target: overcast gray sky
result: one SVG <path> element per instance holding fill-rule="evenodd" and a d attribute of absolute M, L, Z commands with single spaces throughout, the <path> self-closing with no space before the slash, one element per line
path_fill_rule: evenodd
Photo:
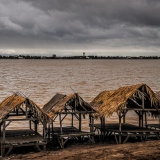
<path fill-rule="evenodd" d="M 88 55 L 130 55 L 134 56 L 143 55 L 156 55 L 160 56 L 160 0 L 0 0 L 0 54 L 43 54 L 50 55 L 55 54 L 59 56 L 62 55 L 81 55 L 84 51 Z"/>

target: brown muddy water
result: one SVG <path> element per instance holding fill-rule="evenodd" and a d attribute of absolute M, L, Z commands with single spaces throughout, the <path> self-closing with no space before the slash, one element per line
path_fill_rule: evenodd
<path fill-rule="evenodd" d="M 144 83 L 150 86 L 153 91 L 160 91 L 160 60 L 44 60 L 30 60 L 20 59 L 18 60 L 0 60 L 0 102 L 14 92 L 19 92 L 24 94 L 37 103 L 41 107 L 51 99 L 56 93 L 69 94 L 74 92 L 78 92 L 81 97 L 86 101 L 89 102 L 103 90 L 114 90 L 120 87 L 128 85 Z M 127 114 L 127 120 L 134 123 L 137 123 L 137 116 L 132 112 Z M 116 114 L 106 120 L 110 122 L 117 121 L 117 117 Z M 157 120 L 150 117 L 148 120 L 156 123 Z M 70 123 L 69 118 L 64 123 Z M 83 123 L 86 124 L 86 118 Z M 24 124 L 19 124 L 20 126 L 24 126 Z M 12 126 L 18 126 L 16 124 Z"/>

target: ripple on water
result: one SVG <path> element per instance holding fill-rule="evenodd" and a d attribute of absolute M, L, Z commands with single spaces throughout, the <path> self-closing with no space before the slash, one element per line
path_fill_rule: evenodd
<path fill-rule="evenodd" d="M 150 86 L 152 90 L 156 91 L 160 91 L 160 73 L 159 75 L 160 65 L 159 60 L 52 60 L 0 60 L 0 102 L 2 100 L 16 91 L 25 93 L 41 107 L 46 103 L 57 93 L 68 94 L 73 93 L 73 90 L 79 93 L 82 98 L 88 102 L 92 101 L 94 97 L 104 90 L 114 90 L 125 85 L 129 85 L 136 84 L 145 83 Z M 134 122 L 136 122 L 135 116 L 131 115 L 127 118 L 130 119 Z M 117 120 L 116 115 L 111 118 L 113 122 Z"/>

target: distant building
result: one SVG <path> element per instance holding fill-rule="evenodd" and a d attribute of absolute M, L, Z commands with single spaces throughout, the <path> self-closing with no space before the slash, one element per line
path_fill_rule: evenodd
<path fill-rule="evenodd" d="M 55 58 L 56 58 L 56 54 L 53 54 L 52 57 Z"/>

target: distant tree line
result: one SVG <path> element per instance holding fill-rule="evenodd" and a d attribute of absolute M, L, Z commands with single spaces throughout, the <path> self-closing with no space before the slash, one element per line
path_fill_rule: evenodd
<path fill-rule="evenodd" d="M 26 55 L 7 55 L 9 56 L 4 55 L 0 55 L 0 59 L 160 59 L 160 57 L 158 56 L 141 56 L 137 57 L 133 56 L 66 56 L 58 57 L 54 54 L 51 56 L 42 56 Z"/>

